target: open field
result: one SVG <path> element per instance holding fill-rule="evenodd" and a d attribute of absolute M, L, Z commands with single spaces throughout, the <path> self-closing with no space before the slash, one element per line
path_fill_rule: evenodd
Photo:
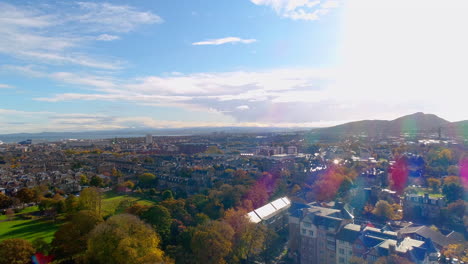
<path fill-rule="evenodd" d="M 24 209 L 19 213 L 14 216 L 13 220 L 8 221 L 6 215 L 0 215 L 0 241 L 11 238 L 22 238 L 31 241 L 37 238 L 42 238 L 49 243 L 53 238 L 54 234 L 60 226 L 60 222 L 55 223 L 51 220 L 40 217 L 32 219 L 23 219 L 20 215 L 36 212 L 39 210 L 37 206 L 33 206 Z M 102 206 L 103 214 L 104 217 L 119 213 L 118 207 L 121 202 L 126 200 L 130 202 L 135 202 L 146 205 L 151 205 L 155 202 L 130 195 L 120 195 L 112 192 L 108 192 L 104 194 Z"/>

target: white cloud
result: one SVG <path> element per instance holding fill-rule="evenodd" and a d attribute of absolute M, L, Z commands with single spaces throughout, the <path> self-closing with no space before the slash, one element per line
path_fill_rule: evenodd
<path fill-rule="evenodd" d="M 107 34 L 108 32 L 123 33 L 135 30 L 139 25 L 161 23 L 162 19 L 158 16 L 150 12 L 139 11 L 132 7 L 115 5 L 104 3 L 63 3 L 55 5 L 44 5 L 39 7 L 23 6 L 18 1 L 17 6 L 0 2 L 0 53 L 17 58 L 40 63 L 57 65 L 70 64 L 93 68 L 113 70 L 122 68 L 122 62 L 112 58 L 104 58 L 79 51 L 91 41 L 106 41 L 117 40 L 120 36 Z M 96 37 L 96 33 L 103 33 Z"/>
<path fill-rule="evenodd" d="M 220 45 L 230 43 L 236 43 L 249 44 L 253 43 L 257 41 L 256 39 L 243 39 L 236 37 L 225 37 L 227 38 L 213 39 L 197 42 L 192 43 L 192 45 Z"/>
<path fill-rule="evenodd" d="M 96 39 L 96 40 L 103 41 L 112 41 L 120 39 L 120 37 L 115 35 L 103 34 L 99 35 Z"/>
<path fill-rule="evenodd" d="M 277 14 L 283 17 L 288 18 L 295 20 L 302 20 L 313 21 L 318 20 L 322 17 L 327 14 L 333 9 L 340 7 L 342 0 L 275 0 L 249 0 L 253 3 L 257 5 L 268 6 L 275 10 Z"/>
<path fill-rule="evenodd" d="M 236 109 L 243 111 L 248 110 L 251 108 L 247 105 L 239 105 L 241 106 L 237 106 Z"/>
<path fill-rule="evenodd" d="M 108 3 L 79 2 L 78 5 L 85 13 L 80 14 L 72 19 L 84 24 L 89 24 L 93 26 L 90 30 L 99 31 L 128 32 L 133 30 L 140 25 L 147 24 L 162 23 L 164 19 L 150 12 L 145 12 L 139 11 L 130 6 L 124 5 L 115 5 Z"/>
<path fill-rule="evenodd" d="M 1 84 L 0 82 L 0 89 L 10 89 L 15 88 L 13 86 L 5 84 Z"/>

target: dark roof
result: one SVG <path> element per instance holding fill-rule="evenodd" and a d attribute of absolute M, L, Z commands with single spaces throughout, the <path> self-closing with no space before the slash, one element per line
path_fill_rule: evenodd
<path fill-rule="evenodd" d="M 290 216 L 294 217 L 299 218 L 302 216 L 302 209 L 307 208 L 310 206 L 304 203 L 292 202 L 290 208 L 289 207 L 289 212 Z"/>
<path fill-rule="evenodd" d="M 458 242 L 458 236 L 454 234 L 454 235 L 450 236 L 450 235 L 446 237 L 441 233 L 430 228 L 426 226 L 420 226 L 416 227 L 410 227 L 403 229 L 402 229 L 398 232 L 402 235 L 409 234 L 416 234 L 422 237 L 427 239 L 427 238 L 431 239 L 433 243 L 440 247 L 442 247 L 446 246 L 450 244 L 454 244 Z"/>
<path fill-rule="evenodd" d="M 359 238 L 360 234 L 360 226 L 358 225 L 352 224 L 348 224 L 344 226 L 337 235 L 337 240 L 345 241 L 351 243 L 353 243 Z"/>

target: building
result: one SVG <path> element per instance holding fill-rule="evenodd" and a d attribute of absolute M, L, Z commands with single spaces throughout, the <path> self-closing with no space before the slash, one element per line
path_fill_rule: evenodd
<path fill-rule="evenodd" d="M 298 151 L 297 152 L 297 147 L 295 146 L 290 146 L 288 147 L 287 148 L 287 154 L 290 155 L 296 155 Z"/>
<path fill-rule="evenodd" d="M 403 206 L 404 216 L 407 219 L 414 219 L 430 221 L 438 220 L 440 216 L 442 208 L 446 206 L 445 202 L 443 197 L 432 197 L 427 193 L 423 195 L 411 194 L 406 196 L 403 202 Z"/>
<path fill-rule="evenodd" d="M 148 144 L 152 144 L 153 142 L 153 136 L 151 134 L 147 134 L 145 139 L 145 143 Z"/>
<path fill-rule="evenodd" d="M 291 206 L 291 202 L 288 197 L 282 197 L 267 204 L 248 213 L 247 216 L 251 222 L 256 223 L 261 223 L 266 225 L 276 230 L 282 229 L 286 227 L 288 223 L 288 210 Z"/>
<path fill-rule="evenodd" d="M 295 263 L 307 264 L 317 263 L 334 264 L 332 263 L 342 264 L 349 263 L 352 256 L 362 257 L 369 263 L 374 263 L 378 258 L 395 254 L 418 264 L 436 264 L 440 256 L 440 252 L 437 245 L 439 241 L 434 241 L 429 237 L 411 235 L 421 229 L 405 227 L 399 231 L 400 227 L 395 231 L 395 226 L 388 224 L 378 229 L 368 222 L 358 225 L 354 223 L 354 218 L 348 209 L 341 203 L 329 203 L 330 207 L 323 207 L 315 203 L 307 204 L 293 203 L 290 208 L 289 223 L 289 243 L 290 253 Z M 460 236 L 451 233 L 448 237 L 454 239 Z"/>
<path fill-rule="evenodd" d="M 325 208 L 312 203 L 300 206 L 294 206 L 294 209 L 299 208 L 296 212 L 292 212 L 289 217 L 290 229 L 290 234 L 295 234 L 290 237 L 290 245 L 291 252 L 296 261 L 302 264 L 315 263 L 336 263 L 336 241 L 337 235 L 345 225 L 353 222 L 353 217 L 342 203 L 336 203 L 333 208 Z"/>

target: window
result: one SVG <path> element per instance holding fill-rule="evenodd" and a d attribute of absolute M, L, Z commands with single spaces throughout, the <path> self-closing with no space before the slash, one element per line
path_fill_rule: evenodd
<path fill-rule="evenodd" d="M 302 230 L 302 234 L 306 234 L 306 232 L 307 234 L 306 229 L 303 228 Z"/>
<path fill-rule="evenodd" d="M 344 252 L 345 252 L 343 248 L 340 248 L 339 251 L 340 254 L 344 254 Z"/>
<path fill-rule="evenodd" d="M 312 236 L 314 235 L 314 232 L 310 230 L 309 231 L 309 235 Z"/>
<path fill-rule="evenodd" d="M 306 227 L 311 227 L 311 223 L 305 222 L 302 224 Z"/>
<path fill-rule="evenodd" d="M 342 257 L 339 258 L 339 263 L 344 263 L 345 261 L 346 260 Z"/>

